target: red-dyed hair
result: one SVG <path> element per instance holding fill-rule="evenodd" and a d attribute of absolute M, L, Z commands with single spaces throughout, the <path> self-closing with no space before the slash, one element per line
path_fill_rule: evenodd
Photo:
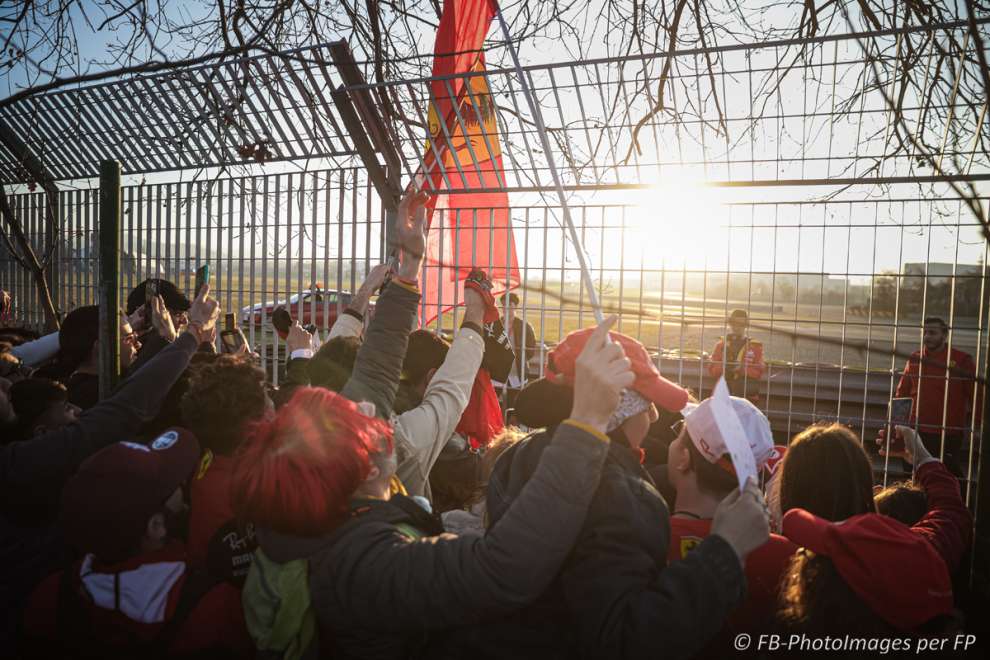
<path fill-rule="evenodd" d="M 271 421 L 258 421 L 249 429 L 248 436 L 235 458 L 231 488 L 233 507 L 241 518 L 270 529 L 299 536 L 318 536 L 335 528 L 347 513 L 349 499 L 369 473 L 371 457 L 384 450 L 392 451 L 392 429 L 385 421 L 364 416 L 353 402 L 338 394 L 322 388 L 301 387 Z"/>

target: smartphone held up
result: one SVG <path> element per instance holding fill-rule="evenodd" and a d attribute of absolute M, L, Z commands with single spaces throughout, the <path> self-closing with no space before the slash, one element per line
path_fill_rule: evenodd
<path fill-rule="evenodd" d="M 210 268 L 209 264 L 205 264 L 197 268 L 195 275 L 194 297 L 198 297 L 203 287 L 209 283 L 210 279 Z"/>
<path fill-rule="evenodd" d="M 237 353 L 244 352 L 247 345 L 247 341 L 242 331 L 236 325 L 236 318 L 234 313 L 229 313 L 225 315 L 225 321 L 224 328 L 220 334 L 221 343 L 224 353 Z"/>

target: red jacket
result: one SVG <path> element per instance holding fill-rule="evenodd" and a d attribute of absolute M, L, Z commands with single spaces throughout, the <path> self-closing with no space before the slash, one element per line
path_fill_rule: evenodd
<path fill-rule="evenodd" d="M 112 647 L 126 647 L 137 642 L 149 642 L 155 639 L 175 612 L 188 574 L 184 544 L 175 542 L 159 551 L 112 565 L 102 565 L 90 555 L 73 565 L 73 587 L 83 592 L 81 600 L 90 616 L 89 625 L 94 637 Z M 231 651 L 239 657 L 253 657 L 254 645 L 246 630 L 239 590 L 229 584 L 218 584 L 207 591 L 190 612 L 173 639 L 169 653 L 177 655 L 219 649 Z M 25 611 L 24 630 L 30 641 L 27 647 L 40 657 L 51 656 L 50 644 L 57 644 L 59 636 L 58 616 L 62 575 L 61 571 L 43 581 L 34 592 Z"/>
<path fill-rule="evenodd" d="M 727 363 L 730 371 L 726 375 L 726 379 L 740 378 L 744 375 L 750 379 L 758 379 L 763 376 L 765 365 L 763 353 L 763 347 L 762 342 L 745 337 L 735 355 L 725 355 L 726 338 L 720 337 L 713 350 L 708 367 L 709 374 L 716 378 L 723 375 L 723 361 Z M 734 335 L 729 335 L 730 340 Z"/>
<path fill-rule="evenodd" d="M 964 554 L 970 543 L 973 529 L 973 519 L 960 494 L 959 481 L 939 460 L 923 464 L 916 472 L 915 479 L 925 491 L 928 501 L 928 511 L 924 517 L 910 529 L 916 533 L 925 537 L 942 557 L 951 573 L 958 569 Z"/>
<path fill-rule="evenodd" d="M 257 546 L 253 524 L 238 524 L 233 511 L 230 493 L 233 462 L 231 457 L 216 455 L 207 450 L 204 454 L 199 471 L 192 481 L 190 491 L 190 515 L 187 547 L 189 563 L 192 567 L 204 569 L 217 578 L 230 581 L 239 586 L 243 584 L 250 566 L 252 555 Z"/>
<path fill-rule="evenodd" d="M 946 365 L 948 349 L 946 345 L 940 351 L 930 352 L 925 349 L 914 352 L 909 358 L 896 390 L 896 397 L 909 397 L 913 399 L 912 422 L 917 420 L 919 432 L 938 433 L 943 429 L 943 414 L 947 434 L 958 435 L 973 428 L 982 416 L 978 405 L 975 424 L 968 412 L 973 404 L 975 365 L 971 356 L 963 351 L 952 349 L 950 359 Z M 945 395 L 948 381 L 948 399 Z"/>
<path fill-rule="evenodd" d="M 767 631 L 767 624 L 772 621 L 776 611 L 780 583 L 797 548 L 792 542 L 782 536 L 771 534 L 768 542 L 751 553 L 746 560 L 745 572 L 747 581 L 747 597 L 730 616 L 720 636 L 710 643 L 708 656 L 721 657 L 730 637 L 741 632 Z M 681 560 L 711 532 L 712 519 L 689 519 L 674 516 L 670 518 L 671 536 L 668 558 L 671 562 Z M 716 648 L 723 652 L 715 653 Z"/>

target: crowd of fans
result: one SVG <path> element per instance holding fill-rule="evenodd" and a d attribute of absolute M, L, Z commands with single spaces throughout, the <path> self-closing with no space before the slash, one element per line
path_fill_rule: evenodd
<path fill-rule="evenodd" d="M 286 379 L 274 389 L 248 350 L 217 354 L 217 304 L 206 285 L 189 299 L 170 282 L 157 281 L 157 297 L 138 286 L 120 317 L 120 381 L 109 397 L 100 399 L 98 308 L 85 306 L 68 313 L 58 333 L 43 337 L 15 330 L 0 332 L 0 497 L 2 644 L 6 657 L 398 658 L 403 657 L 726 657 L 737 634 L 792 633 L 920 638 L 964 629 L 952 587 L 970 543 L 972 520 L 955 478 L 910 427 L 897 426 L 898 452 L 914 466 L 914 481 L 877 492 L 863 438 L 841 425 L 812 425 L 783 446 L 775 446 L 768 419 L 749 398 L 702 399 L 661 376 L 643 345 L 610 329 L 615 319 L 569 334 L 547 356 L 546 377 L 527 384 L 515 399 L 515 426 L 505 427 L 493 384 L 494 356 L 528 330 L 491 321 L 495 300 L 484 274 L 474 272 L 465 287 L 463 322 L 451 342 L 414 327 L 425 238 L 422 199 L 403 199 L 395 233 L 401 252 L 397 268 L 375 267 L 323 343 L 296 323 L 288 331 Z M 731 450 L 726 434 L 730 425 L 749 445 Z M 755 465 L 757 476 L 739 484 L 742 464 Z M 381 290 L 372 319 L 364 318 L 370 298 Z"/>

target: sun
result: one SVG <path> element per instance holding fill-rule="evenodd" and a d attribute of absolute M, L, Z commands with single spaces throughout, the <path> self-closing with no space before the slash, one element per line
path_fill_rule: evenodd
<path fill-rule="evenodd" d="M 669 178 L 646 188 L 634 191 L 629 200 L 633 205 L 627 211 L 626 228 L 628 238 L 642 246 L 644 266 L 671 269 L 711 267 L 715 263 L 723 263 L 728 248 L 727 235 L 728 211 L 722 189 L 706 184 L 703 180 L 682 178 Z"/>

